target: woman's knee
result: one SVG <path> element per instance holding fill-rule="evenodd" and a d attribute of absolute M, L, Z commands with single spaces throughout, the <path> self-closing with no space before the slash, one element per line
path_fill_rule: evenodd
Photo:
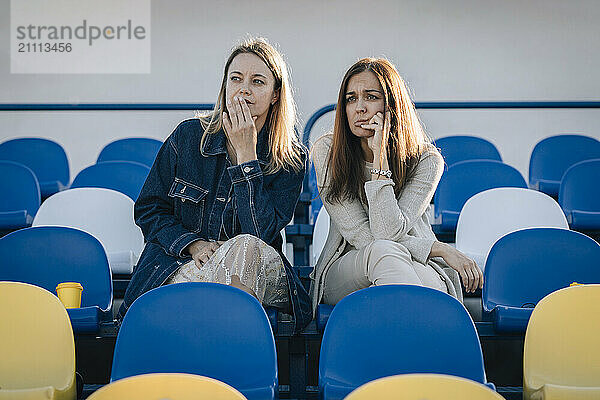
<path fill-rule="evenodd" d="M 410 263 L 412 259 L 409 251 L 404 245 L 390 240 L 378 239 L 369 244 L 365 250 L 366 252 L 365 257 L 367 273 L 368 276 L 374 276 L 376 267 L 395 265 L 401 263 Z M 389 260 L 383 260 L 387 258 Z"/>
<path fill-rule="evenodd" d="M 264 243 L 261 239 L 251 234 L 240 234 L 228 240 L 234 244 L 248 244 L 258 246 Z"/>
<path fill-rule="evenodd" d="M 410 253 L 407 248 L 403 245 L 399 243 L 389 240 L 381 239 L 377 239 L 367 246 L 367 250 L 369 258 L 373 258 L 378 259 L 391 254 L 400 254 L 405 255 L 410 257 Z"/>

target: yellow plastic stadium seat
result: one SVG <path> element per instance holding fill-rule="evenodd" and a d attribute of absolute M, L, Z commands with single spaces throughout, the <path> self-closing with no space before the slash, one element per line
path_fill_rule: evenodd
<path fill-rule="evenodd" d="M 524 400 L 567 400 L 600 399 L 600 347 L 598 343 L 600 328 L 600 285 L 578 285 L 556 291 L 543 298 L 534 309 L 526 331 L 524 347 Z"/>
<path fill-rule="evenodd" d="M 197 375 L 178 373 L 156 373 L 129 377 L 111 383 L 98 390 L 88 397 L 88 400 L 195 400 L 200 399 L 223 400 L 247 400 L 242 394 L 232 387 L 218 380 Z"/>
<path fill-rule="evenodd" d="M 438 374 L 404 374 L 378 379 L 367 383 L 356 389 L 347 396 L 345 400 L 370 400 L 374 399 L 383 400 L 394 400 L 398 399 L 409 400 L 462 400 L 466 399 L 473 400 L 503 400 L 503 397 L 483 384 L 460 377 Z"/>
<path fill-rule="evenodd" d="M 2 324 L 0 331 L 0 400 L 75 400 L 77 396 L 75 374 L 75 352 L 73 332 L 68 315 L 63 305 L 56 296 L 42 288 L 29 284 L 14 282 L 0 282 L 0 320 Z"/>

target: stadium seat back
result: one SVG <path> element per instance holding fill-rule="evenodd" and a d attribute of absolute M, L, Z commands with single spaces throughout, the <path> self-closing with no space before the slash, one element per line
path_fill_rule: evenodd
<path fill-rule="evenodd" d="M 335 306 L 325 328 L 321 348 L 319 366 L 319 388 L 322 399 L 340 399 L 364 383 L 387 376 L 410 373 L 439 373 L 464 377 L 482 383 L 486 382 L 481 348 L 474 324 L 464 306 L 452 297 L 440 291 L 424 287 L 411 285 L 388 285 L 367 288 L 348 295 Z"/>
<path fill-rule="evenodd" d="M 150 168 L 145 165 L 136 162 L 118 161 L 106 161 L 88 167 L 81 171 L 75 178 L 70 188 L 89 187 L 98 187 L 110 189 L 118 191 L 127 195 L 134 201 L 136 201 L 149 172 Z"/>
<path fill-rule="evenodd" d="M 575 164 L 568 169 L 562 177 L 558 200 L 568 218 L 569 222 L 575 229 L 580 228 L 594 230 L 600 230 L 600 185 L 598 185 L 600 174 L 600 158 L 580 162 Z"/>
<path fill-rule="evenodd" d="M 529 186 L 553 196 L 557 196 L 559 191 L 560 182 L 564 174 L 569 167 L 583 160 L 600 158 L 600 142 L 594 138 L 580 135 L 559 135 L 546 138 L 536 144 L 531 154 L 529 166 Z"/>
<path fill-rule="evenodd" d="M 456 248 L 475 260 L 478 266 L 483 270 L 485 266 L 485 258 L 495 242 L 506 234 L 521 229 L 536 227 L 552 227 L 568 229 L 569 227 L 565 216 L 562 210 L 555 200 L 543 193 L 525 188 L 494 188 L 479 193 L 467 200 L 460 214 L 456 231 Z"/>
<path fill-rule="evenodd" d="M 75 400 L 77 395 L 75 381 L 75 355 L 74 338 L 68 315 L 63 305 L 56 296 L 42 288 L 28 284 L 15 282 L 0 282 L 0 317 L 3 327 L 0 331 L 0 352 L 2 360 L 0 364 L 0 399 L 30 399 Z"/>
<path fill-rule="evenodd" d="M 312 247 L 311 261 L 311 265 L 313 268 L 316 264 L 325 245 L 328 236 L 330 225 L 330 217 L 328 213 L 324 207 L 322 207 L 319 212 L 314 225 Z"/>
<path fill-rule="evenodd" d="M 484 284 L 482 296 L 484 310 L 491 311 L 499 304 L 514 307 L 533 307 L 545 296 L 552 292 L 568 286 L 573 282 L 586 283 L 600 283 L 600 271 L 593 261 L 600 258 L 600 245 L 588 236 L 571 230 L 552 228 L 531 228 L 510 233 L 504 236 L 494 244 L 488 255 L 484 275 Z"/>
<path fill-rule="evenodd" d="M 152 167 L 157 154 L 163 142 L 150 138 L 126 138 L 117 140 L 116 140 L 106 145 L 101 151 L 96 162 L 115 161 L 131 161 L 140 163 L 149 167 Z"/>
<path fill-rule="evenodd" d="M 310 192 L 311 206 L 311 215 L 312 223 L 315 223 L 317 216 L 323 205 L 322 200 L 319 193 L 317 185 L 316 172 L 313 164 L 311 161 L 308 176 L 308 184 Z"/>
<path fill-rule="evenodd" d="M 458 162 L 470 160 L 491 160 L 502 161 L 501 155 L 495 145 L 485 139 L 479 137 L 463 135 L 458 135 L 454 136 L 449 136 L 436 139 L 434 144 L 438 147 L 444 159 L 445 163 L 448 167 L 453 165 Z"/>
<path fill-rule="evenodd" d="M 113 400 L 117 399 L 138 400 L 156 399 L 185 400 L 207 399 L 216 400 L 242 400 L 246 399 L 240 392 L 228 385 L 217 380 L 197 375 L 178 373 L 157 373 L 133 376 L 115 381 L 103 387 L 90 395 L 87 400 Z"/>
<path fill-rule="evenodd" d="M 600 284 L 569 287 L 552 293 L 540 301 L 534 310 L 527 328 L 524 345 L 524 399 L 600 399 L 600 391 L 598 377 L 600 377 L 600 346 L 598 346 L 598 332 L 600 332 Z"/>
<path fill-rule="evenodd" d="M 17 229 L 30 225 L 39 208 L 41 199 L 39 185 L 36 177 L 32 170 L 22 164 L 10 161 L 0 161 L 0 195 L 0 229 Z"/>
<path fill-rule="evenodd" d="M 139 374 L 165 372 L 188 373 L 206 376 L 222 381 L 236 388 L 249 399 L 272 398 L 278 391 L 277 364 L 274 338 L 269 321 L 262 306 L 255 298 L 240 290 L 221 284 L 196 282 L 173 284 L 156 288 L 139 297 L 131 306 L 124 318 L 117 339 L 112 368 L 111 381 Z"/>
<path fill-rule="evenodd" d="M 42 196 L 47 197 L 68 186 L 70 179 L 69 165 L 67 156 L 62 146 L 54 141 L 42 138 L 19 138 L 6 141 L 0 144 L 0 160 L 7 160 L 17 162 L 27 166 L 33 171 L 39 183 Z"/>
<path fill-rule="evenodd" d="M 520 173 L 513 167 L 499 161 L 489 160 L 461 161 L 451 166 L 442 176 L 434 196 L 435 214 L 436 219 L 442 218 L 441 224 L 444 229 L 455 230 L 459 214 L 467 200 L 476 194 L 489 189 L 500 187 L 517 187 L 526 188 L 526 182 Z M 450 216 L 446 222 L 445 218 L 446 212 Z"/>
<path fill-rule="evenodd" d="M 143 234 L 134 221 L 134 201 L 124 194 L 113 190 L 101 188 L 77 188 L 63 191 L 52 196 L 43 203 L 33 221 L 33 226 L 64 226 L 80 229 L 96 237 L 102 244 L 106 251 L 111 269 L 113 273 L 132 273 L 132 269 L 142 251 L 144 244 Z"/>
<path fill-rule="evenodd" d="M 0 280 L 24 282 L 40 286 L 54 294 L 56 287 L 60 282 L 80 282 L 83 286 L 81 307 L 97 306 L 105 310 L 110 308 L 112 301 L 112 287 L 111 276 L 106 255 L 103 247 L 99 241 L 89 234 L 80 230 L 66 227 L 32 227 L 13 232 L 0 239 Z"/>
<path fill-rule="evenodd" d="M 483 384 L 467 379 L 450 375 L 436 374 L 406 374 L 382 378 L 366 383 L 352 392 L 345 400 L 395 400 L 400 398 L 413 399 L 444 400 L 503 400 L 503 397 Z"/>

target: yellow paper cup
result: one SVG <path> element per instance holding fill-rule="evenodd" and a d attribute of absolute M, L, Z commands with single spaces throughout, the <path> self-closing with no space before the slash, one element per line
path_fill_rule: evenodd
<path fill-rule="evenodd" d="M 81 295 L 83 288 L 81 284 L 77 282 L 64 282 L 59 284 L 56 288 L 57 293 L 58 297 L 67 309 L 72 308 L 79 308 L 81 304 Z"/>

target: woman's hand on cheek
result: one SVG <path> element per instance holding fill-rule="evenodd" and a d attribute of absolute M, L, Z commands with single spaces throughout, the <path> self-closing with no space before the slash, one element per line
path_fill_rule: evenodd
<path fill-rule="evenodd" d="M 256 154 L 257 132 L 255 124 L 256 117 L 252 116 L 247 104 L 242 98 L 234 97 L 233 101 L 227 100 L 227 107 L 230 114 L 223 112 L 223 123 L 226 135 L 236 154 L 238 164 L 256 159 Z"/>
<path fill-rule="evenodd" d="M 381 153 L 386 151 L 386 146 L 383 144 L 387 142 L 389 134 L 390 118 L 389 112 L 386 112 L 384 121 L 384 116 L 382 112 L 378 112 L 366 124 L 360 125 L 364 129 L 374 130 L 374 135 L 366 139 L 369 147 L 373 152 L 375 156 L 380 155 Z"/>

